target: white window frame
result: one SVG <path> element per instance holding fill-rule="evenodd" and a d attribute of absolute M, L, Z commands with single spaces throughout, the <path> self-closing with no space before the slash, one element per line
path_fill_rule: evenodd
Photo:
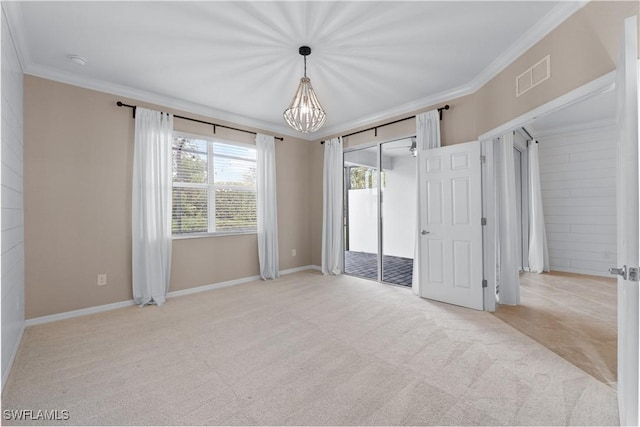
<path fill-rule="evenodd" d="M 239 187 L 226 185 L 215 185 L 215 178 L 214 152 L 213 145 L 215 143 L 230 145 L 257 150 L 255 145 L 226 140 L 219 138 L 178 131 L 174 131 L 172 136 L 201 140 L 207 142 L 208 183 L 204 184 L 196 183 L 184 183 L 177 185 L 172 180 L 172 192 L 174 187 L 189 188 L 206 188 L 208 199 L 208 232 L 197 232 L 178 234 L 172 234 L 172 238 L 176 240 L 181 239 L 197 238 L 212 236 L 244 235 L 257 234 L 257 227 L 253 229 L 216 231 L 215 208 L 215 194 L 217 188 L 229 188 L 243 191 L 252 188 L 257 196 L 257 186 L 253 187 Z M 245 158 L 225 155 L 221 157 L 244 161 L 249 161 Z"/>

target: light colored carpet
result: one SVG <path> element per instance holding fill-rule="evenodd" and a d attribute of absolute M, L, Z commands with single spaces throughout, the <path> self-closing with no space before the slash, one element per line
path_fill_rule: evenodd
<path fill-rule="evenodd" d="M 71 424 L 94 425 L 166 424 L 224 425 L 526 425 L 612 425 L 618 423 L 615 391 L 490 314 L 422 300 L 412 295 L 409 289 L 382 285 L 350 276 L 328 277 L 309 271 L 283 277 L 275 281 L 250 283 L 169 300 L 164 307 L 129 308 L 28 328 L 3 394 L 3 409 L 68 409 Z"/>

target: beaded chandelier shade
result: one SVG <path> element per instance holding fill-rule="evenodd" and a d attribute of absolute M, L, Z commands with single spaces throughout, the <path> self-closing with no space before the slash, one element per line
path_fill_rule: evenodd
<path fill-rule="evenodd" d="M 311 49 L 307 46 L 303 46 L 299 48 L 299 52 L 304 58 L 304 77 L 301 78 L 298 88 L 289 107 L 283 114 L 286 121 L 293 129 L 305 133 L 314 132 L 323 126 L 326 120 L 326 114 L 319 102 L 309 79 L 306 74 L 306 57 L 311 53 Z"/>

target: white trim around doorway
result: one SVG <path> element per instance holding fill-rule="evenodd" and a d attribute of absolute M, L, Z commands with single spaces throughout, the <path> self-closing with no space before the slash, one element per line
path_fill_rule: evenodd
<path fill-rule="evenodd" d="M 526 127 L 529 123 L 538 118 L 549 114 L 573 104 L 577 103 L 592 96 L 612 89 L 615 85 L 615 70 L 614 70 L 592 81 L 531 110 L 530 111 L 480 135 L 478 139 L 482 141 L 496 138 L 503 134 L 521 127 Z"/>

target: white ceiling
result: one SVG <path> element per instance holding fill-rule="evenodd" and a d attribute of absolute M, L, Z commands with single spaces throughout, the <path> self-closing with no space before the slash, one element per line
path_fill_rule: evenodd
<path fill-rule="evenodd" d="M 609 90 L 603 92 L 587 98 L 544 116 L 536 119 L 524 127 L 535 137 L 539 137 L 556 132 L 576 130 L 595 127 L 614 123 L 616 115 L 616 91 L 611 87 Z"/>
<path fill-rule="evenodd" d="M 355 1 L 293 2 L 162 2 L 7 2 L 7 16 L 26 73 L 114 93 L 264 129 L 279 133 L 315 139 L 372 121 L 406 113 L 474 91 L 583 4 L 579 2 L 511 1 L 454 1 L 366 2 Z M 314 50 L 308 58 L 308 74 L 328 117 L 324 128 L 312 135 L 300 135 L 286 126 L 281 115 L 291 100 L 303 71 L 303 60 L 296 50 L 305 43 Z M 80 55 L 88 60 L 84 67 L 68 60 L 68 55 Z"/>

